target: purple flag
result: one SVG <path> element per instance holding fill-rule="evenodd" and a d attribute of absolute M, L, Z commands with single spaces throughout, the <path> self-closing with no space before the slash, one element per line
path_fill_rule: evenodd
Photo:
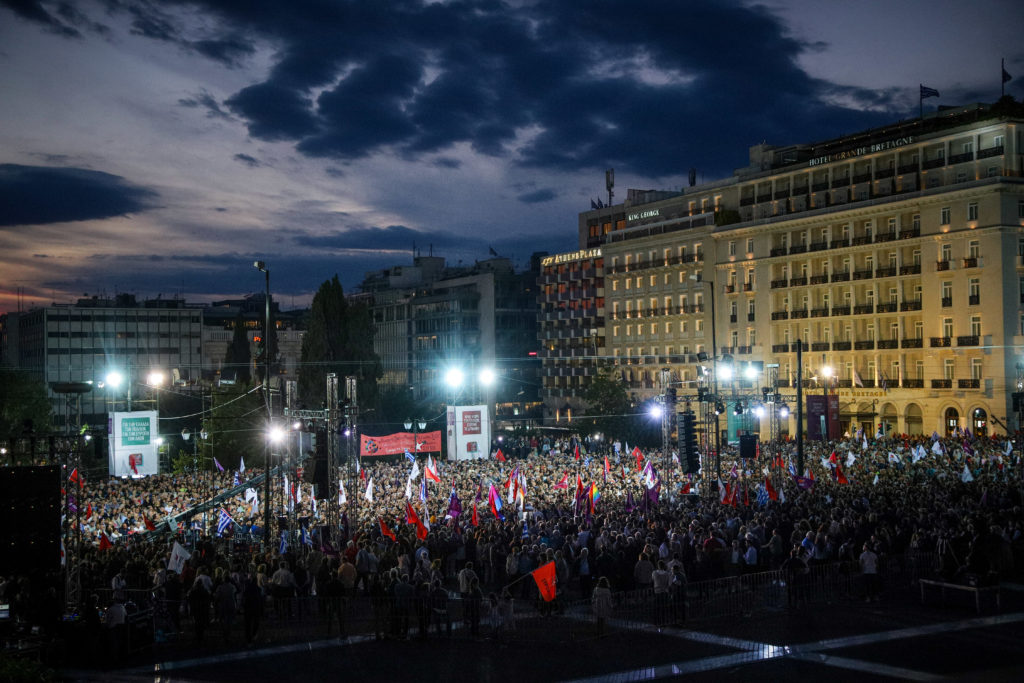
<path fill-rule="evenodd" d="M 213 460 L 218 472 L 224 472 L 225 468 L 220 464 L 218 460 L 214 457 Z"/>
<path fill-rule="evenodd" d="M 458 518 L 462 511 L 462 507 L 456 492 L 453 488 L 450 499 L 450 502 L 447 514 L 454 519 Z"/>
<path fill-rule="evenodd" d="M 635 509 L 635 505 L 633 497 L 631 491 L 628 491 L 625 505 L 625 509 L 627 513 L 632 513 Z"/>
<path fill-rule="evenodd" d="M 660 482 L 653 487 L 648 489 L 645 494 L 648 508 L 658 505 L 660 489 Z"/>
<path fill-rule="evenodd" d="M 814 480 L 806 477 L 795 477 L 795 481 L 799 488 L 807 490 L 813 488 L 814 484 Z"/>

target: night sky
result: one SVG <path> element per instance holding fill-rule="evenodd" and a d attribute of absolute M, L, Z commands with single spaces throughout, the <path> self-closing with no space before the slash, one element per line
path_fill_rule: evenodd
<path fill-rule="evenodd" d="M 616 201 L 624 200 L 627 188 L 679 190 L 692 166 L 708 181 L 746 165 L 749 145 L 812 142 L 917 115 L 919 83 L 941 91 L 925 107 L 995 101 L 999 97 L 1001 57 L 1012 76 L 1007 93 L 1024 100 L 1024 4 L 1018 0 L 786 0 L 766 3 L 676 0 L 574 0 L 430 2 L 379 0 L 100 0 L 92 1 L 0 0 L 0 312 L 118 292 L 204 301 L 261 291 L 265 282 L 251 261 L 268 261 L 273 291 L 285 308 L 307 305 L 318 285 L 336 273 L 351 292 L 368 270 L 410 262 L 414 248 L 466 264 L 488 258 L 489 248 L 525 267 L 531 252 L 575 249 L 577 215 L 604 192 L 604 169 L 616 169 Z"/>

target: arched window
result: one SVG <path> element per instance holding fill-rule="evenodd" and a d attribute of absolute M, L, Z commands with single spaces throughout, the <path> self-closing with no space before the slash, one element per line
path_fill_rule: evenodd
<path fill-rule="evenodd" d="M 945 430 L 946 436 L 951 435 L 955 429 L 957 429 L 959 425 L 959 413 L 956 408 L 950 407 L 945 412 Z"/>
<path fill-rule="evenodd" d="M 987 412 L 981 408 L 976 408 L 972 413 L 972 423 L 971 427 L 972 433 L 976 436 L 983 436 L 987 435 Z"/>

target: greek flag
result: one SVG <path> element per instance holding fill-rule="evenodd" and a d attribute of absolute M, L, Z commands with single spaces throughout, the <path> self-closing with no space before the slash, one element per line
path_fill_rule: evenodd
<path fill-rule="evenodd" d="M 940 95 L 939 91 L 935 89 L 921 85 L 920 86 L 920 98 L 922 99 L 932 97 L 939 97 Z"/>
<path fill-rule="evenodd" d="M 217 533 L 222 535 L 233 520 L 226 510 L 223 507 L 220 512 L 220 515 L 217 528 Z"/>
<path fill-rule="evenodd" d="M 411 461 L 415 463 L 416 462 L 415 458 L 411 452 L 407 449 L 404 452 L 405 457 Z"/>
<path fill-rule="evenodd" d="M 769 501 L 769 495 L 766 488 L 759 485 L 757 493 L 757 501 L 758 505 L 763 507 L 767 505 Z"/>

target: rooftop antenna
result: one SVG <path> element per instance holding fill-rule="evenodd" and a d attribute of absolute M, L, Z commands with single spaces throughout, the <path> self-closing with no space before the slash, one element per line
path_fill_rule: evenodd
<path fill-rule="evenodd" d="M 608 194 L 608 206 L 611 206 L 613 202 L 614 172 L 614 168 L 606 170 L 606 187 Z"/>

